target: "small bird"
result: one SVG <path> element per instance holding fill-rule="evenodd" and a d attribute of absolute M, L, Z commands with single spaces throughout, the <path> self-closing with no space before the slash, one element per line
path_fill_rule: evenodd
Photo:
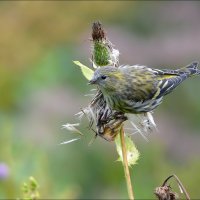
<path fill-rule="evenodd" d="M 155 69 L 144 66 L 135 65 L 133 66 L 126 66 L 128 65 L 118 67 L 110 66 L 101 67 L 96 70 L 92 78 L 89 82 L 89 84 L 97 84 L 110 108 L 117 111 L 125 113 L 132 113 L 137 114 L 142 113 L 146 113 L 153 110 L 162 103 L 163 97 L 174 90 L 178 85 L 188 78 L 196 74 L 200 75 L 200 71 L 198 68 L 198 62 L 194 62 L 189 65 L 185 67 L 176 70 L 164 69 Z"/>

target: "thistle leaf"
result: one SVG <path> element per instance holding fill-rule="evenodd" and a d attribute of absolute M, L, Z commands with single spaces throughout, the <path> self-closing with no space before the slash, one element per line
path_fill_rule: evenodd
<path fill-rule="evenodd" d="M 83 74 L 86 79 L 89 80 L 92 78 L 94 71 L 88 67 L 84 65 L 78 61 L 73 61 L 74 63 L 75 64 L 79 66 L 80 67 Z"/>
<path fill-rule="evenodd" d="M 125 142 L 127 154 L 127 158 L 128 164 L 129 166 L 133 166 L 133 165 L 137 164 L 137 160 L 139 159 L 140 154 L 135 145 L 131 139 L 131 138 L 126 135 L 125 136 Z M 117 160 L 118 161 L 124 162 L 123 161 L 122 149 L 121 145 L 120 134 L 118 134 L 115 140 L 116 147 L 119 157 Z"/>

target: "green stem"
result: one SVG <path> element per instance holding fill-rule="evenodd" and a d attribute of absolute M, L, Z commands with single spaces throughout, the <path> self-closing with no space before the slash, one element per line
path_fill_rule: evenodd
<path fill-rule="evenodd" d="M 132 186 L 130 174 L 129 169 L 127 158 L 127 154 L 125 142 L 125 135 L 124 130 L 122 125 L 122 128 L 120 130 L 120 136 L 122 151 L 123 162 L 122 162 L 123 164 L 125 176 L 127 187 L 129 198 L 129 199 L 134 200 L 134 196 Z"/>

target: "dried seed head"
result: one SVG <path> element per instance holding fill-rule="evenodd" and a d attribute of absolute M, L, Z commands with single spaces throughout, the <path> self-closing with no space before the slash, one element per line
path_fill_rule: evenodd
<path fill-rule="evenodd" d="M 113 141 L 118 133 L 119 133 L 119 130 L 123 122 L 127 120 L 127 117 L 122 113 L 120 113 L 111 109 L 110 108 L 107 104 L 103 96 L 103 95 L 99 90 L 91 102 L 89 106 L 89 110 L 90 110 L 89 114 L 90 124 L 90 129 L 94 123 L 95 124 L 96 130 L 96 134 L 101 137 L 109 141 Z"/>
<path fill-rule="evenodd" d="M 160 200 L 176 200 L 178 199 L 178 195 L 176 193 L 172 192 L 171 187 L 169 186 L 164 186 L 162 187 L 158 187 L 156 188 L 154 193 L 158 198 Z"/>
<path fill-rule="evenodd" d="M 105 39 L 106 39 L 104 29 L 102 28 L 102 24 L 98 21 L 96 22 L 94 22 L 92 28 L 92 37 L 93 41 L 99 41 Z"/>
<path fill-rule="evenodd" d="M 107 140 L 108 141 L 114 141 L 115 138 L 119 132 L 122 126 L 122 124 L 125 120 L 125 118 L 123 119 L 116 119 L 112 120 L 108 123 L 104 124 L 100 124 L 102 125 L 98 126 L 98 130 L 97 132 L 99 136 Z"/>

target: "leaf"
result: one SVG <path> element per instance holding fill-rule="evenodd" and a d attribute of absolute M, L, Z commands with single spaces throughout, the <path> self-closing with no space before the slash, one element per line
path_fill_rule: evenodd
<path fill-rule="evenodd" d="M 78 61 L 74 61 L 73 60 L 74 64 L 78 65 L 81 69 L 82 72 L 86 79 L 90 80 L 92 78 L 94 71 L 88 67 L 84 65 Z"/>
<path fill-rule="evenodd" d="M 139 159 L 140 154 L 135 145 L 131 139 L 131 138 L 126 135 L 125 136 L 125 142 L 127 154 L 127 158 L 128 164 L 129 166 L 133 166 L 133 165 L 137 164 L 137 160 Z M 121 162 L 123 161 L 122 150 L 120 136 L 120 134 L 118 134 L 115 140 L 116 147 L 119 157 L 117 161 L 121 161 Z"/>

